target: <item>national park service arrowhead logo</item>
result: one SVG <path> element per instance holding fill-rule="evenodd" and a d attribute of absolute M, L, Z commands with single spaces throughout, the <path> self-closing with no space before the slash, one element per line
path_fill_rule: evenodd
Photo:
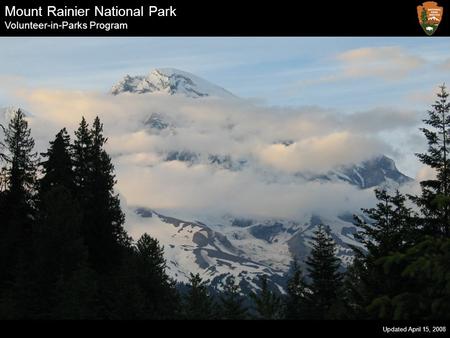
<path fill-rule="evenodd" d="M 430 36 L 434 34 L 438 27 L 442 19 L 443 13 L 443 7 L 438 6 L 437 2 L 428 1 L 417 7 L 418 17 L 420 24 L 424 30 L 426 34 Z"/>

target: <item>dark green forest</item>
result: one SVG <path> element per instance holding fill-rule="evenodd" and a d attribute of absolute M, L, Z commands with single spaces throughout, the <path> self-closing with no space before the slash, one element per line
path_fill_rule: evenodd
<path fill-rule="evenodd" d="M 428 143 L 427 152 L 417 154 L 418 160 L 436 171 L 436 178 L 420 182 L 422 192 L 415 196 L 381 190 L 375 191 L 378 203 L 371 208 L 362 210 L 366 217 L 353 217 L 358 230 L 355 238 L 363 245 L 353 248 L 355 256 L 353 263 L 344 270 L 336 254 L 335 243 L 325 226 L 318 226 L 312 241 L 312 250 L 305 262 L 294 262 L 289 274 L 285 295 L 275 292 L 266 278 L 259 279 L 260 291 L 245 295 L 231 275 L 219 291 L 215 291 L 198 275 L 191 275 L 189 284 L 180 286 L 167 275 L 163 248 L 157 240 L 144 233 L 136 242 L 124 230 L 125 217 L 114 189 L 116 182 L 113 163 L 105 148 L 107 141 L 101 120 L 97 118 L 90 124 L 83 118 L 72 138 L 63 127 L 50 142 L 46 152 L 38 155 L 25 115 L 19 109 L 8 124 L 3 126 L 3 138 L 0 143 L 0 319 L 287 319 L 291 320 L 366 319 L 405 319 L 409 320 L 450 319 L 450 157 L 450 104 L 446 87 L 442 86 L 428 112 L 421 130 Z"/>

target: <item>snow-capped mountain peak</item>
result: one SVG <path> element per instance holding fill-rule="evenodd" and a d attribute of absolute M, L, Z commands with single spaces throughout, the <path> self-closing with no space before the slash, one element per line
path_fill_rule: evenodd
<path fill-rule="evenodd" d="M 335 178 L 342 181 L 358 187 L 361 189 L 365 189 L 378 187 L 382 187 L 386 188 L 393 184 L 397 187 L 397 186 L 414 181 L 413 179 L 405 175 L 398 170 L 394 161 L 390 158 L 384 155 L 380 155 L 354 165 L 343 166 L 325 175 L 315 177 L 320 179 L 331 180 Z"/>
<path fill-rule="evenodd" d="M 152 93 L 158 93 L 172 95 L 183 95 L 192 98 L 197 98 L 209 96 L 223 98 L 232 98 L 236 96 L 224 89 L 190 73 L 181 70 L 170 68 L 159 68 L 152 71 L 146 76 L 141 75 L 133 76 L 127 75 L 120 81 L 112 87 L 111 94 L 118 95 L 126 92 L 139 94 Z"/>

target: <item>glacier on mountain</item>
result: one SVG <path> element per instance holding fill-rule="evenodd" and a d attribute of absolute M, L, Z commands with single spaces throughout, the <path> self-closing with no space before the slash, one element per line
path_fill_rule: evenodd
<path fill-rule="evenodd" d="M 228 273 L 234 275 L 243 288 L 256 289 L 259 275 L 266 275 L 277 289 L 283 289 L 286 277 L 295 256 L 301 263 L 308 256 L 311 247 L 310 242 L 314 231 L 320 223 L 326 226 L 337 244 L 337 254 L 345 266 L 352 262 L 353 254 L 350 246 L 359 244 L 353 237 L 356 229 L 353 223 L 353 214 L 360 214 L 360 210 L 353 210 L 333 215 L 325 215 L 308 212 L 294 219 L 276 217 L 258 218 L 245 217 L 229 214 L 194 214 L 154 210 L 152 205 L 128 206 L 127 223 L 135 237 L 144 232 L 156 238 L 164 245 L 168 272 L 178 282 L 187 282 L 189 273 L 198 273 L 218 289 Z M 348 185 L 360 190 L 373 189 L 379 187 L 394 189 L 414 181 L 399 171 L 393 160 L 382 154 L 371 157 L 360 162 L 336 166 L 331 170 L 319 173 L 297 171 L 289 174 L 266 170 L 253 156 L 235 156 L 230 153 L 207 153 L 189 148 L 190 144 L 184 144 L 181 148 L 160 150 L 159 155 L 162 161 L 183 163 L 188 166 L 205 166 L 215 170 L 222 170 L 239 173 L 252 167 L 256 176 L 270 184 L 276 182 L 311 183 Z M 192 74 L 174 69 L 156 69 L 146 76 L 126 76 L 112 88 L 112 95 L 133 94 L 178 95 L 191 99 L 214 97 L 225 99 L 237 98 L 233 94 Z M 148 117 L 143 121 L 142 128 L 152 135 L 168 138 L 176 136 L 180 129 L 185 132 L 183 122 L 161 112 L 149 112 Z M 288 147 L 296 144 L 294 140 L 281 138 L 273 142 Z M 237 124 L 228 120 L 226 130 L 233 131 Z"/>

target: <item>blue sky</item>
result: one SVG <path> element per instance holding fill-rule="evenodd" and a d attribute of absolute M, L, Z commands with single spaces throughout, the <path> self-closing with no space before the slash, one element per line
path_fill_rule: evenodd
<path fill-rule="evenodd" d="M 336 115 L 343 115 L 378 111 L 387 116 L 392 112 L 400 116 L 410 116 L 413 111 L 419 124 L 432 102 L 438 85 L 450 81 L 450 38 L 287 38 L 148 38 L 0 38 L 0 107 L 19 105 L 12 93 L 23 85 L 28 89 L 45 89 L 107 93 L 113 85 L 125 75 L 146 74 L 157 67 L 171 67 L 190 72 L 223 87 L 241 97 L 255 99 L 258 104 L 281 107 L 316 107 L 327 110 Z M 386 119 L 386 134 L 378 133 L 386 143 L 391 144 L 400 169 L 414 177 L 417 171 L 417 160 L 413 154 L 423 145 L 423 138 L 417 131 L 418 125 L 411 125 L 410 119 L 406 118 L 404 127 L 389 128 L 390 121 Z M 36 107 L 22 107 L 31 111 Z"/>
<path fill-rule="evenodd" d="M 367 109 L 378 106 L 422 107 L 423 102 L 417 101 L 417 93 L 431 93 L 436 85 L 449 80 L 450 66 L 450 38 L 419 38 L 16 38 L 0 38 L 0 76 L 21 77 L 28 86 L 106 91 L 125 74 L 145 74 L 155 67 L 173 67 L 194 73 L 233 92 L 239 96 L 263 99 L 268 105 L 320 105 L 343 113 Z M 5 96 L 0 90 L 0 104 L 10 104 Z M 359 50 L 368 50 L 366 54 L 348 54 Z M 352 68 L 352 63 L 356 64 L 356 70 Z"/>

